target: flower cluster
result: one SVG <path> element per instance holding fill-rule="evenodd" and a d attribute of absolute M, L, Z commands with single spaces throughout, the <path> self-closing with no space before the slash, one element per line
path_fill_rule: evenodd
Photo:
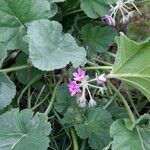
<path fill-rule="evenodd" d="M 116 6 L 110 5 L 111 8 L 110 11 L 111 14 L 110 15 L 106 15 L 102 17 L 102 20 L 107 24 L 113 26 L 115 26 L 115 19 L 118 12 L 120 11 L 122 18 L 120 21 L 120 22 L 124 23 L 128 22 L 130 17 L 132 17 L 133 13 L 134 12 L 130 6 L 134 7 L 139 13 L 140 14 L 141 14 L 140 12 L 134 3 L 134 0 L 118 0 L 115 5 Z"/>
<path fill-rule="evenodd" d="M 99 90 L 100 93 L 101 91 L 102 95 L 106 89 L 107 89 L 105 85 L 106 79 L 105 74 L 99 75 L 101 76 L 96 75 L 96 78 L 92 79 L 89 79 L 89 77 L 83 69 L 79 68 L 78 68 L 76 72 L 73 73 L 73 80 L 68 84 L 68 88 L 71 95 L 71 96 L 75 96 L 76 94 L 77 99 L 77 103 L 78 103 L 80 107 L 86 107 L 88 105 L 90 107 L 92 107 L 96 105 L 96 101 L 94 100 L 90 91 L 90 88 L 95 88 Z M 94 84 L 91 83 L 93 82 L 97 82 L 95 83 L 100 84 L 98 86 Z M 89 96 L 90 100 L 88 101 L 86 97 L 87 97 L 87 95 Z"/>

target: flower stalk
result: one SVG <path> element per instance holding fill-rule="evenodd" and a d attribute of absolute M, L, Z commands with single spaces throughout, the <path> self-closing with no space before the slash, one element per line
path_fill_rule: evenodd
<path fill-rule="evenodd" d="M 110 86 L 115 92 L 117 94 L 124 105 L 127 111 L 131 121 L 133 122 L 131 123 L 135 124 L 136 121 L 134 116 L 126 100 L 125 99 L 116 87 L 109 81 L 108 82 L 108 83 Z"/>

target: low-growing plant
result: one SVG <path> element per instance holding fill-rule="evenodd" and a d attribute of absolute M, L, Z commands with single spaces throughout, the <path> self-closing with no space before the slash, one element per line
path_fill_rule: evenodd
<path fill-rule="evenodd" d="M 149 19 L 150 15 L 148 9 L 150 5 L 149 0 L 50 0 L 0 0 L 0 104 L 0 150 L 89 150 L 93 149 L 100 150 L 150 150 L 150 107 L 149 103 L 150 99 L 150 62 Z"/>

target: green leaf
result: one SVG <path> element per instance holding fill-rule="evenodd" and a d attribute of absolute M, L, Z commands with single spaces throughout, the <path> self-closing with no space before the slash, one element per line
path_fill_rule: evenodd
<path fill-rule="evenodd" d="M 132 130 L 128 130 L 125 125 L 123 121 L 121 120 L 116 120 L 112 125 L 110 131 L 111 136 L 114 137 L 114 140 L 112 144 L 112 150 L 149 150 L 150 148 L 150 121 L 148 125 L 149 126 L 141 127 L 137 126 Z"/>
<path fill-rule="evenodd" d="M 6 43 L 6 47 L 5 48 L 6 50 L 15 49 L 22 48 L 20 49 L 25 49 L 27 48 L 27 44 L 22 40 L 23 37 L 26 33 L 26 24 L 24 23 L 28 23 L 34 20 L 45 18 L 48 18 L 49 13 L 50 9 L 50 6 L 47 0 L 41 0 L 1 0 L 0 3 L 0 41 Z"/>
<path fill-rule="evenodd" d="M 4 60 L 7 56 L 7 52 L 4 47 L 6 46 L 0 42 L 0 69 Z"/>
<path fill-rule="evenodd" d="M 64 2 L 66 0 L 48 0 L 50 4 L 50 11 L 49 16 L 50 18 L 54 17 L 57 13 L 58 12 L 58 8 L 56 3 L 59 2 Z"/>
<path fill-rule="evenodd" d="M 110 8 L 112 8 L 108 5 L 113 4 L 117 1 L 115 0 L 80 0 L 81 4 L 81 9 L 85 12 L 88 17 L 93 18 L 97 18 L 101 16 L 107 15 L 109 11 Z"/>
<path fill-rule="evenodd" d="M 49 134 L 51 130 L 51 128 L 50 123 L 47 122 L 48 118 L 43 114 L 37 113 L 33 116 L 32 110 L 27 109 L 20 112 L 20 114 L 18 109 L 14 109 L 10 111 L 5 113 L 0 116 L 0 149 L 3 150 L 11 150 L 9 149 L 16 150 L 47 150 L 47 149 L 49 145 L 49 138 L 47 137 Z"/>
<path fill-rule="evenodd" d="M 84 119 L 82 119 L 84 112 L 84 110 L 80 108 L 79 107 L 76 101 L 76 98 L 71 96 L 69 92 L 66 84 L 63 84 L 57 88 L 56 95 L 56 101 L 54 105 L 55 108 L 57 112 L 61 113 L 62 115 L 63 113 L 63 116 L 62 120 L 64 124 L 75 124 L 82 121 Z"/>
<path fill-rule="evenodd" d="M 116 38 L 116 39 L 118 46 L 118 50 L 115 63 L 114 64 L 113 68 L 110 75 L 107 76 L 110 78 L 116 78 L 124 81 L 133 86 L 139 90 L 150 100 L 150 58 L 149 60 L 150 52 L 150 42 L 142 43 L 137 43 L 129 39 L 124 35 L 122 34 L 120 37 Z"/>
<path fill-rule="evenodd" d="M 29 47 L 31 62 L 32 60 L 33 65 L 39 69 L 48 71 L 62 68 L 64 67 L 71 62 L 75 68 L 84 63 L 85 63 L 86 59 L 86 52 L 83 48 L 78 46 L 76 43 L 75 39 L 69 34 L 63 34 L 62 31 L 62 25 L 55 21 L 43 20 L 45 19 L 41 20 L 40 20 L 32 22 L 29 26 L 28 30 L 28 34 L 30 38 Z"/>
<path fill-rule="evenodd" d="M 78 105 L 76 101 L 76 98 L 71 96 L 70 95 L 69 90 L 68 92 L 67 84 L 63 84 L 57 88 L 56 95 L 56 101 L 54 105 L 55 108 L 57 112 L 61 113 L 63 115 L 62 122 L 65 124 L 75 124 L 79 122 L 82 122 L 84 113 L 84 109 L 81 109 Z"/>
<path fill-rule="evenodd" d="M 23 84 L 27 84 L 29 82 L 36 76 L 39 74 L 41 74 L 41 78 L 43 73 L 43 72 L 33 67 L 29 67 L 29 68 L 21 70 L 16 71 L 16 76 L 19 82 Z M 21 53 L 17 56 L 15 66 L 19 66 L 27 64 L 28 58 L 28 56 L 26 54 L 22 53 Z"/>
<path fill-rule="evenodd" d="M 77 106 L 77 103 L 75 106 L 71 106 L 67 108 L 65 113 L 63 114 L 64 118 L 63 116 L 62 120 L 64 124 L 75 125 L 78 123 L 81 123 L 84 119 L 84 111 L 85 113 L 84 109 L 79 108 L 79 106 Z"/>
<path fill-rule="evenodd" d="M 79 124 L 75 125 L 75 130 L 76 128 L 77 133 L 82 139 L 86 139 L 88 138 L 89 145 L 94 149 L 102 149 L 107 146 L 110 142 L 111 140 L 109 134 L 109 129 L 112 122 L 111 115 L 109 112 L 99 107 L 100 108 L 92 108 L 88 110 L 86 115 L 87 117 L 84 122 L 83 122 Z"/>
<path fill-rule="evenodd" d="M 16 88 L 13 82 L 9 79 L 7 75 L 5 74 L 0 73 L 0 109 L 1 109 L 5 107 L 10 104 L 16 93 Z"/>
<path fill-rule="evenodd" d="M 58 12 L 58 8 L 56 4 L 54 3 L 50 3 L 50 11 L 49 16 L 50 18 L 54 17 L 57 13 Z"/>
<path fill-rule="evenodd" d="M 92 24 L 88 24 L 84 26 L 83 27 L 81 33 L 81 38 L 84 42 L 85 44 L 89 45 L 89 46 L 92 50 L 92 52 L 102 52 L 108 50 L 109 47 L 113 44 L 114 40 L 114 39 L 117 35 L 117 33 L 115 29 L 111 27 L 107 27 L 93 26 Z"/>
<path fill-rule="evenodd" d="M 122 118 L 126 118 L 128 115 L 124 107 L 120 107 L 115 105 L 116 104 L 112 104 L 107 108 L 107 112 L 108 110 L 111 114 L 113 119 L 114 120 Z"/>
<path fill-rule="evenodd" d="M 61 113 L 65 112 L 68 107 L 72 105 L 76 102 L 75 99 L 75 97 L 71 97 L 68 91 L 67 85 L 65 84 L 62 85 L 57 88 L 56 95 L 56 101 L 54 105 L 55 109 L 60 113 Z"/>

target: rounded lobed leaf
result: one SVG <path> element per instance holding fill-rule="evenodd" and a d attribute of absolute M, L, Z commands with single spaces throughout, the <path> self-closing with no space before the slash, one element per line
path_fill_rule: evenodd
<path fill-rule="evenodd" d="M 0 73 L 0 109 L 4 108 L 5 107 L 10 104 L 16 93 L 16 88 L 14 84 L 9 78 L 6 74 Z"/>
<path fill-rule="evenodd" d="M 5 113 L 0 116 L 0 149 L 3 150 L 11 150 L 9 149 L 16 150 L 21 150 L 19 149 L 26 150 L 47 150 L 47 149 L 49 145 L 49 140 L 47 136 L 48 136 L 51 130 L 51 127 L 49 123 L 47 122 L 48 118 L 43 114 L 37 113 L 33 116 L 32 110 L 27 109 L 20 112 L 20 114 L 18 109 L 14 109 L 10 111 Z"/>
<path fill-rule="evenodd" d="M 85 63 L 86 59 L 86 52 L 83 48 L 78 46 L 76 43 L 75 39 L 69 34 L 63 34 L 62 31 L 62 25 L 55 21 L 51 21 L 43 19 L 41 20 L 35 21 L 30 24 L 28 30 L 28 34 L 30 38 L 29 47 L 30 55 L 33 65 L 39 69 L 47 71 L 63 68 L 64 67 L 71 62 L 75 68 Z"/>
<path fill-rule="evenodd" d="M 88 45 L 91 49 L 92 52 L 94 53 L 98 52 L 102 52 L 107 51 L 112 44 L 113 44 L 115 36 L 117 35 L 117 31 L 114 28 L 110 27 L 106 27 L 94 26 L 91 24 L 85 24 L 87 25 L 83 26 L 81 33 L 81 37 L 84 43 Z"/>
<path fill-rule="evenodd" d="M 142 128 L 139 126 L 138 125 L 132 130 L 127 129 L 123 121 L 124 120 L 116 120 L 112 125 L 110 131 L 111 136 L 115 138 L 114 139 L 112 145 L 112 150 L 135 150 L 149 150 L 150 148 L 150 125 L 146 126 Z"/>
<path fill-rule="evenodd" d="M 93 18 L 97 18 L 101 16 L 103 16 L 107 14 L 108 14 L 110 7 L 109 5 L 114 3 L 118 0 L 80 0 L 81 4 L 81 9 L 85 12 L 88 17 Z"/>
<path fill-rule="evenodd" d="M 7 50 L 18 49 L 22 49 L 25 51 L 28 47 L 26 43 L 22 40 L 23 38 L 26 34 L 26 23 L 28 23 L 34 20 L 36 20 L 49 17 L 50 9 L 50 5 L 48 1 L 46 0 L 2 0 L 0 2 L 0 40 L 1 42 L 5 42 L 5 49 Z"/>
<path fill-rule="evenodd" d="M 89 145 L 94 149 L 102 149 L 108 145 L 110 143 L 111 139 L 109 135 L 109 131 L 111 123 L 112 123 L 111 114 L 107 111 L 99 107 L 100 108 L 92 108 L 87 111 L 87 116 L 86 120 L 82 123 L 75 125 L 75 130 L 76 128 L 77 133 L 80 137 L 84 139 L 88 138 Z"/>

